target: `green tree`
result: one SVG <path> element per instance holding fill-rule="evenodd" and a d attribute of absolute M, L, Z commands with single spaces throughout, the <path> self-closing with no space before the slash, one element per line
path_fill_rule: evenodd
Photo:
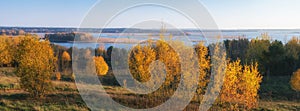
<path fill-rule="evenodd" d="M 269 40 L 259 39 L 253 39 L 250 41 L 249 48 L 247 51 L 246 56 L 247 60 L 246 58 L 246 63 L 255 63 L 255 62 L 259 63 L 259 69 L 262 74 L 266 74 L 267 73 L 266 71 L 266 67 L 267 67 L 264 58 L 265 60 L 265 57 L 264 52 L 268 52 L 269 48 L 270 44 L 271 45 Z"/>
<path fill-rule="evenodd" d="M 246 55 L 247 51 L 249 48 L 249 40 L 247 39 L 241 39 L 235 40 L 236 39 L 232 40 L 225 40 L 224 43 L 225 47 L 226 45 L 226 50 L 228 58 L 230 58 L 231 61 L 235 61 L 239 59 L 240 59 L 242 64 L 245 64 L 246 63 L 245 59 L 246 61 Z"/>
<path fill-rule="evenodd" d="M 283 45 L 282 42 L 276 40 L 272 42 L 268 49 L 268 51 L 264 51 L 263 54 L 264 65 L 266 70 L 267 76 L 274 75 L 284 75 L 288 74 L 288 69 L 289 69 L 287 64 L 285 54 L 285 50 Z"/>
<path fill-rule="evenodd" d="M 38 97 L 43 97 L 47 91 L 51 90 L 51 77 L 54 73 L 55 68 L 55 64 L 57 59 L 54 55 L 53 51 L 50 45 L 50 42 L 47 41 L 41 42 L 36 38 L 30 37 L 25 37 L 20 43 L 18 46 L 17 53 L 17 59 L 18 65 L 17 70 L 17 74 L 20 78 L 20 83 L 21 87 L 32 94 L 33 96 Z"/>
<path fill-rule="evenodd" d="M 288 65 L 289 74 L 291 75 L 294 70 L 295 72 L 300 65 L 300 58 L 299 60 L 300 54 L 300 42 L 299 38 L 295 37 L 293 37 L 285 46 L 286 62 Z"/>

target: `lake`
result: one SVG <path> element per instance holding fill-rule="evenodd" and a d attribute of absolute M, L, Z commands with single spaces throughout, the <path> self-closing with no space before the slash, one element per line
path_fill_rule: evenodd
<path fill-rule="evenodd" d="M 239 30 L 233 30 L 229 31 L 223 30 L 225 31 L 222 31 L 223 40 L 226 39 L 230 39 L 245 38 L 250 40 L 251 39 L 258 37 L 263 33 L 268 33 L 268 34 L 271 38 L 271 40 L 278 40 L 284 42 L 282 43 L 286 43 L 293 37 L 300 37 L 300 30 L 249 30 L 243 30 L 245 31 Z M 96 38 L 100 36 L 102 37 L 109 38 L 124 38 L 140 40 L 141 41 L 149 39 L 149 33 L 128 33 L 120 35 L 117 33 L 105 33 L 100 35 L 95 33 L 91 34 Z M 205 38 L 202 33 L 198 32 L 189 32 L 188 38 L 181 36 L 173 36 L 173 39 L 175 39 L 183 41 L 188 41 L 194 44 L 200 41 L 204 41 L 208 43 L 213 43 L 217 41 L 218 41 L 218 39 L 213 37 L 209 38 Z M 94 48 L 97 47 L 102 46 L 106 48 L 113 46 L 119 48 L 129 48 L 135 45 L 136 44 L 118 43 L 100 43 L 102 44 L 96 43 L 78 43 L 75 45 L 79 48 L 83 48 L 90 47 Z M 66 47 L 73 47 L 74 43 L 52 43 L 54 44 Z M 39 36 L 42 37 L 46 34 L 43 33 L 38 33 Z M 159 39 L 159 37 L 153 37 L 151 36 L 152 39 Z"/>

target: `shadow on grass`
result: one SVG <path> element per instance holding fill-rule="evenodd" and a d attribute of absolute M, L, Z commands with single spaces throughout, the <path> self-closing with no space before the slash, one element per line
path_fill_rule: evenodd
<path fill-rule="evenodd" d="M 47 95 L 43 98 L 34 98 L 29 95 L 30 94 L 23 93 L 19 93 L 21 94 L 6 94 L 0 95 L 0 110 L 38 110 L 42 109 L 55 110 L 88 110 L 88 109 L 85 103 L 81 98 L 81 96 L 77 93 L 69 93 L 49 94 Z"/>

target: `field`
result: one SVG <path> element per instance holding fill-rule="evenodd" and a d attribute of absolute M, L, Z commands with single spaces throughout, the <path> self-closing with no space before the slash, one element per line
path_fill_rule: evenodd
<path fill-rule="evenodd" d="M 20 89 L 18 82 L 19 78 L 14 75 L 14 68 L 0 68 L 0 111 L 19 110 L 44 110 L 48 111 L 59 110 L 77 110 L 84 111 L 89 110 L 85 103 L 81 98 L 76 88 L 76 84 L 71 82 L 55 81 L 51 82 L 55 85 L 54 89 L 43 98 L 39 99 L 32 98 L 28 93 Z M 259 108 L 253 109 L 256 110 L 274 111 L 291 110 L 299 110 L 300 108 L 299 93 L 292 90 L 285 84 L 289 81 L 287 77 L 280 77 L 276 78 L 269 78 L 269 80 L 263 80 L 268 82 L 262 82 L 260 93 Z M 135 107 L 143 105 L 144 104 L 131 104 L 131 101 L 137 100 L 136 96 L 132 96 L 122 88 L 117 86 L 104 86 L 107 93 L 113 96 L 116 101 L 123 101 L 123 103 L 125 99 L 127 105 Z M 191 103 L 185 110 L 196 110 L 199 104 L 194 102 Z M 215 105 L 212 110 L 219 108 Z"/>

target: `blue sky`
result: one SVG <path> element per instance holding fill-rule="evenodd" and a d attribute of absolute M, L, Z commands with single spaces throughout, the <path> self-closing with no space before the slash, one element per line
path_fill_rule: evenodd
<path fill-rule="evenodd" d="M 300 0 L 229 0 L 200 0 L 202 4 L 206 7 L 214 19 L 219 28 L 224 29 L 293 29 L 297 28 L 300 29 Z M 91 7 L 98 1 L 96 0 L 1 0 L 0 9 L 1 16 L 0 19 L 0 26 L 38 26 L 61 27 L 78 27 L 85 16 L 88 12 Z M 125 23 L 130 19 L 138 16 L 131 16 L 126 18 L 120 19 L 116 24 L 112 24 L 111 27 L 127 27 Z M 184 28 L 192 27 L 179 18 L 178 18 L 177 22 L 182 25 L 183 29 Z M 145 16 L 143 12 L 147 10 L 151 10 L 151 8 L 147 7 L 144 9 L 136 11 L 140 11 L 140 16 L 144 16 Z M 157 11 L 148 11 L 147 15 L 155 15 Z M 193 12 L 197 14 L 197 11 Z M 114 6 L 112 3 L 112 8 Z"/>

